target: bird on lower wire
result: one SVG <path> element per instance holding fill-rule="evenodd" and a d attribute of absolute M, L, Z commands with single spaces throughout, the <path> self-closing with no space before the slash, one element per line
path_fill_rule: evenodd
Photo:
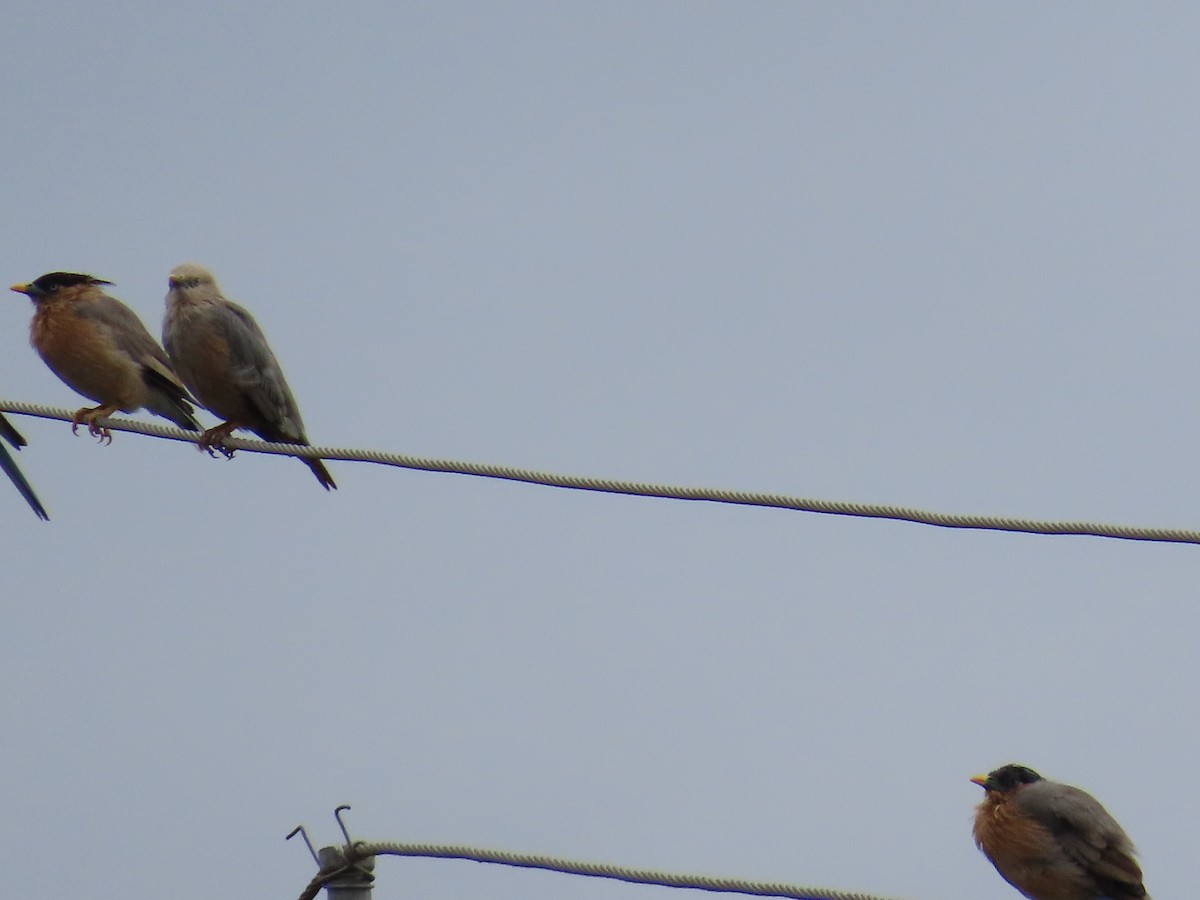
<path fill-rule="evenodd" d="M 165 353 L 131 309 L 102 290 L 109 282 L 80 273 L 52 272 L 26 284 L 13 284 L 11 290 L 27 295 L 36 306 L 31 323 L 31 344 L 48 366 L 69 387 L 100 405 L 77 410 L 72 420 L 73 433 L 80 424 L 86 425 L 90 434 L 111 444 L 112 432 L 96 423 L 119 410 L 128 413 L 144 408 L 186 430 L 200 431 L 186 390 L 174 372 Z"/>
<path fill-rule="evenodd" d="M 1030 900 L 1148 900 L 1141 869 L 1134 857 L 1136 849 L 1121 827 L 1097 800 L 1079 788 L 1047 780 L 1025 766 L 1011 764 L 969 779 L 986 790 L 985 798 L 977 807 L 973 830 L 975 842 L 1004 879 Z"/>
<path fill-rule="evenodd" d="M 180 265 L 170 272 L 162 339 L 176 371 L 201 404 L 226 422 L 203 433 L 202 445 L 217 446 L 237 428 L 247 428 L 265 441 L 303 445 L 309 444 L 295 398 L 261 328 L 246 309 L 224 298 L 211 273 L 200 265 L 189 263 Z M 300 457 L 327 491 L 337 487 L 321 460 Z"/>
<path fill-rule="evenodd" d="M 30 485 L 6 447 L 0 441 L 0 467 L 12 482 L 38 517 L 44 520 L 49 520 L 49 516 Z M 28 443 L 7 418 L 0 414 L 0 437 L 6 439 L 17 451 Z"/>

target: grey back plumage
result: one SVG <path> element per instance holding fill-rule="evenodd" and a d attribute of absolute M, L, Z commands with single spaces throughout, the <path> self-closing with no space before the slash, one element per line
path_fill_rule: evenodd
<path fill-rule="evenodd" d="M 1052 833 L 1070 860 L 1100 881 L 1109 885 L 1111 896 L 1116 900 L 1128 897 L 1141 897 L 1142 872 L 1134 858 L 1135 847 L 1120 825 L 1097 800 L 1083 790 L 1063 784 L 1043 780 L 1023 786 L 1016 794 L 1015 803 L 1020 810 L 1030 815 Z"/>
<path fill-rule="evenodd" d="M 271 349 L 262 330 L 253 317 L 245 308 L 222 297 L 222 303 L 205 311 L 215 317 L 215 323 L 228 340 L 234 375 L 245 394 L 266 421 L 279 432 L 266 438 L 272 440 L 284 438 L 307 440 L 303 423 L 295 398 Z"/>

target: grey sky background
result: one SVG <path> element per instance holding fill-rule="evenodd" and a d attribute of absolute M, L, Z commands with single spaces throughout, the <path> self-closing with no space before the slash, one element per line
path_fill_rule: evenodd
<path fill-rule="evenodd" d="M 62 268 L 98 274 L 158 333 L 168 270 L 198 260 L 264 325 L 316 442 L 671 483 L 723 486 L 958 511 L 1197 528 L 1200 119 L 1200 9 L 1193 4 L 274 3 L 64 4 L 10 0 L 4 10 L 3 285 Z M 972 774 L 1015 760 L 1095 793 L 1138 843 L 1151 895 L 1185 897 L 1194 885 L 1200 548 L 988 533 L 583 493 L 343 463 L 329 466 L 342 489 L 327 496 L 298 462 L 244 454 L 224 463 L 181 445 L 121 433 L 104 449 L 57 423 L 14 417 L 31 442 L 19 459 L 54 518 L 39 524 L 11 489 L 0 493 L 2 859 L 6 896 L 294 898 L 314 872 L 305 851 L 282 836 L 304 821 L 320 845 L 339 838 L 330 811 L 345 801 L 356 837 L 464 843 L 674 870 L 814 884 L 914 898 L 1015 898 L 971 843 Z M 666 891 L 462 863 L 381 859 L 376 898 L 652 898 Z M 0 396 L 72 407 L 82 404 L 27 347 L 28 301 L 15 293 L 0 308 L 5 360 Z"/>

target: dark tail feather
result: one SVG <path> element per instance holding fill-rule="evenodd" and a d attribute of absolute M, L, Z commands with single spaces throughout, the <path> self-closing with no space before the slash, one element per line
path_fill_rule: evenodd
<path fill-rule="evenodd" d="M 48 521 L 49 516 L 8 450 L 0 443 L 0 466 L 39 518 Z M 5 437 L 11 439 L 10 435 L 6 432 Z M 7 427 L 11 430 L 11 424 Z"/>
<path fill-rule="evenodd" d="M 171 397 L 152 396 L 146 408 L 151 412 L 172 422 L 183 430 L 197 432 L 203 430 L 193 415 L 193 407 L 183 399 Z"/>
<path fill-rule="evenodd" d="M 337 489 L 337 486 L 327 469 L 321 460 L 300 457 L 301 461 L 305 463 L 312 471 L 320 483 L 326 490 Z"/>
<path fill-rule="evenodd" d="M 308 441 L 305 435 L 285 434 L 276 427 L 265 423 L 261 424 L 250 429 L 262 440 L 275 443 L 295 444 L 303 446 L 308 445 Z M 327 491 L 338 488 L 321 459 L 297 457 L 302 462 L 309 467 L 319 482 Z"/>
<path fill-rule="evenodd" d="M 199 432 L 203 430 L 193 414 L 193 408 L 184 401 L 180 400 L 177 403 L 172 415 L 167 417 L 183 430 Z"/>
<path fill-rule="evenodd" d="M 0 414 L 0 436 L 7 440 L 14 447 L 19 449 L 28 443 L 7 418 Z"/>
<path fill-rule="evenodd" d="M 192 431 L 203 430 L 194 416 L 193 406 L 188 402 L 191 398 L 176 384 L 167 380 L 153 369 L 145 368 L 142 374 L 150 389 L 146 407 L 150 412 L 171 421 L 183 430 Z"/>
<path fill-rule="evenodd" d="M 155 403 L 148 407 L 150 411 L 170 420 L 183 430 L 200 432 L 202 429 L 195 417 L 192 405 L 182 398 L 177 396 L 154 397 Z"/>

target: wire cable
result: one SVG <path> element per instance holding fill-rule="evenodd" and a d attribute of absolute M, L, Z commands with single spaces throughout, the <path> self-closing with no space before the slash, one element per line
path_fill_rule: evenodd
<path fill-rule="evenodd" d="M 876 895 L 799 886 L 781 883 L 759 882 L 740 879 L 670 873 L 597 863 L 583 862 L 539 855 L 474 848 L 465 846 L 395 842 L 357 842 L 341 848 L 346 862 L 318 873 L 300 895 L 299 900 L 312 900 L 328 881 L 352 868 L 355 863 L 372 856 L 385 855 L 447 859 L 457 859 L 525 868 L 533 868 L 579 876 L 605 878 L 639 884 L 802 900 L 890 900 Z"/>
<path fill-rule="evenodd" d="M 699 501 L 794 510 L 822 514 L 901 521 L 947 528 L 1001 531 L 1035 534 L 1088 536 L 1137 541 L 1200 544 L 1200 530 L 1134 526 L 1072 521 L 1047 521 L 1022 518 L 936 512 L 891 505 L 823 500 L 786 495 L 717 488 L 676 486 L 583 476 L 555 474 L 499 464 L 475 463 L 384 452 L 320 446 L 279 444 L 231 437 L 222 444 L 232 450 L 339 461 L 372 463 L 416 470 L 475 476 L 562 488 L 667 499 Z M 101 424 L 114 430 L 198 444 L 199 434 L 156 423 L 119 418 L 100 420 Z M 70 422 L 74 413 L 65 409 L 22 402 L 0 400 L 0 411 Z"/>

